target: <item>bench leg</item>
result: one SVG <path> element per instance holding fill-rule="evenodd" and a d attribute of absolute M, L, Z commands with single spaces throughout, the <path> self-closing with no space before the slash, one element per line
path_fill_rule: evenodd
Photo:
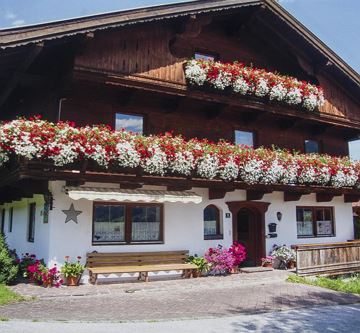
<path fill-rule="evenodd" d="M 145 272 L 144 274 L 145 282 L 149 282 L 149 279 L 148 272 Z"/>
<path fill-rule="evenodd" d="M 97 274 L 95 274 L 90 271 L 89 272 L 89 279 L 90 283 L 94 285 L 97 284 Z"/>
<path fill-rule="evenodd" d="M 137 280 L 141 280 L 142 278 L 142 272 L 139 272 L 139 274 Z"/>

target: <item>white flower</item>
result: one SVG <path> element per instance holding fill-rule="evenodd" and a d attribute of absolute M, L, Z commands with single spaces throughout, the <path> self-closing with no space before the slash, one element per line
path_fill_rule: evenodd
<path fill-rule="evenodd" d="M 210 82 L 216 89 L 223 90 L 231 84 L 231 77 L 230 73 L 229 73 L 222 71 L 221 70 L 216 78 L 217 79 L 212 79 Z"/>
<path fill-rule="evenodd" d="M 6 163 L 9 159 L 9 158 L 5 151 L 2 151 L 0 148 L 0 167 Z"/>
<path fill-rule="evenodd" d="M 119 142 L 116 146 L 116 150 L 117 154 L 115 158 L 118 162 L 119 166 L 124 167 L 136 168 L 140 163 L 140 156 L 138 152 L 136 150 L 134 146 L 132 141 L 121 141 L 123 142 Z"/>
<path fill-rule="evenodd" d="M 273 86 L 270 91 L 270 100 L 274 100 L 283 101 L 285 98 L 287 91 L 287 89 L 280 83 L 278 84 Z"/>
<path fill-rule="evenodd" d="M 260 78 L 256 85 L 255 91 L 255 95 L 259 97 L 263 97 L 267 95 L 269 91 L 268 83 L 267 83 L 266 79 L 262 78 Z"/>
<path fill-rule="evenodd" d="M 240 170 L 239 174 L 240 174 L 241 179 L 245 182 L 249 184 L 252 184 L 259 183 L 263 175 L 263 170 L 264 163 L 263 161 L 254 159 L 254 160 L 247 161 Z"/>
<path fill-rule="evenodd" d="M 275 184 L 280 183 L 280 181 L 284 178 L 284 174 L 286 174 L 287 170 L 279 163 L 277 159 L 275 159 L 271 164 L 269 168 L 264 171 L 264 174 L 261 180 L 261 183 L 268 184 Z"/>
<path fill-rule="evenodd" d="M 292 104 L 297 105 L 295 104 L 300 104 L 302 100 L 302 97 L 301 90 L 297 88 L 291 88 L 288 92 L 286 96 L 286 101 L 290 104 Z"/>
<path fill-rule="evenodd" d="M 307 110 L 312 111 L 318 106 L 318 100 L 316 95 L 312 94 L 308 95 L 309 96 L 304 97 L 303 101 L 303 105 Z"/>
<path fill-rule="evenodd" d="M 224 180 L 229 181 L 236 180 L 238 176 L 239 172 L 239 168 L 232 157 L 225 163 L 225 165 L 220 166 L 219 173 L 219 177 Z"/>
<path fill-rule="evenodd" d="M 174 160 L 169 163 L 169 167 L 172 172 L 188 176 L 189 175 L 190 175 L 194 167 L 194 158 L 193 154 L 189 151 L 185 151 L 183 152 L 179 152 L 175 153 L 175 157 Z"/>
<path fill-rule="evenodd" d="M 238 77 L 233 83 L 232 87 L 234 92 L 239 93 L 243 95 L 247 95 L 246 94 L 249 90 L 249 86 L 245 80 L 241 77 Z"/>
<path fill-rule="evenodd" d="M 218 172 L 219 166 L 219 161 L 217 157 L 216 156 L 208 154 L 198 160 L 197 165 L 197 172 L 201 177 L 209 179 L 212 179 L 216 177 Z"/>
<path fill-rule="evenodd" d="M 206 72 L 206 70 L 200 66 L 196 60 L 191 60 L 186 66 L 185 71 L 185 75 L 191 84 L 193 84 L 201 86 L 205 83 L 207 77 Z"/>
<path fill-rule="evenodd" d="M 147 149 L 152 153 L 151 158 L 147 158 L 141 161 L 141 165 L 145 171 L 151 174 L 163 175 L 165 174 L 168 167 L 168 162 L 167 157 L 165 152 L 163 152 L 157 144 L 153 144 L 152 146 Z"/>
<path fill-rule="evenodd" d="M 356 183 L 358 179 L 358 178 L 354 170 L 350 169 L 345 172 L 345 170 L 338 170 L 336 174 L 332 176 L 331 180 L 331 184 L 335 187 L 339 188 L 342 187 L 353 187 Z"/>

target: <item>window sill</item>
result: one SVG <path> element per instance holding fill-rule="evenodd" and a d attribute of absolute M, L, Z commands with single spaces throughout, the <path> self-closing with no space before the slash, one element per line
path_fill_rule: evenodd
<path fill-rule="evenodd" d="M 316 238 L 327 238 L 336 237 L 336 235 L 321 235 L 317 236 L 297 236 L 298 239 L 302 239 L 311 238 L 311 239 Z"/>
<path fill-rule="evenodd" d="M 223 239 L 223 235 L 216 235 L 212 236 L 204 236 L 204 240 L 218 240 Z"/>
<path fill-rule="evenodd" d="M 92 246 L 109 246 L 113 245 L 115 246 L 134 245 L 145 245 L 160 244 L 164 244 L 164 241 L 149 241 L 151 242 L 145 241 L 140 241 L 138 242 L 133 242 L 129 243 L 123 242 L 95 242 L 97 243 L 92 242 Z"/>

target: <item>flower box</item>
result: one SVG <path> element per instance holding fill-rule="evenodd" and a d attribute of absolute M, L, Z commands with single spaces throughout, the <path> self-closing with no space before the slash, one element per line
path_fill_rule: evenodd
<path fill-rule="evenodd" d="M 174 176 L 187 178 L 218 179 L 227 182 L 238 181 L 250 184 L 279 185 L 306 185 L 356 188 L 360 188 L 360 163 L 352 161 L 348 158 L 332 157 L 327 155 L 291 153 L 285 150 L 262 148 L 255 149 L 244 146 L 231 144 L 222 140 L 217 143 L 196 139 L 186 140 L 180 136 L 174 136 L 168 132 L 163 135 L 144 136 L 122 131 L 114 131 L 105 126 L 97 126 L 75 127 L 71 124 L 62 122 L 56 124 L 38 119 L 29 120 L 20 119 L 0 124 L 0 168 L 10 162 L 13 157 L 28 163 L 35 161 L 44 161 L 50 169 L 66 169 L 82 170 L 85 166 L 89 170 L 97 170 L 141 175 Z"/>
<path fill-rule="evenodd" d="M 243 96 L 260 99 L 261 103 L 272 102 L 276 102 L 301 108 L 308 111 L 318 110 L 324 103 L 324 96 L 322 88 L 308 82 L 300 81 L 294 77 L 282 75 L 272 72 L 245 65 L 239 62 L 229 63 L 225 63 L 206 60 L 196 60 L 194 59 L 187 62 L 184 69 L 186 78 L 190 86 L 202 89 L 209 89 L 214 92 L 220 92 L 223 94 L 232 94 L 236 96 Z"/>

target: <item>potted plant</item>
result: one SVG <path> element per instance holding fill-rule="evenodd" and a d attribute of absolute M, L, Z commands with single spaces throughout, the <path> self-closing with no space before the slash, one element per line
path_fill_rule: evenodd
<path fill-rule="evenodd" d="M 79 256 L 77 257 L 77 261 L 73 262 L 70 261 L 70 256 L 66 256 L 64 265 L 61 268 L 61 272 L 66 279 L 66 282 L 67 286 L 77 286 L 79 283 L 81 276 L 85 269 L 85 266 L 80 263 L 80 261 L 81 257 Z"/>
<path fill-rule="evenodd" d="M 287 245 L 283 245 L 281 246 L 274 246 L 274 250 L 272 251 L 271 255 L 277 261 L 276 266 L 274 263 L 274 268 L 286 269 L 290 267 L 294 267 L 295 266 L 296 258 L 296 254 L 294 250 L 289 247 L 285 246 Z"/>
<path fill-rule="evenodd" d="M 245 247 L 241 244 L 235 241 L 229 249 L 229 253 L 233 256 L 234 260 L 234 265 L 232 269 L 231 268 L 230 273 L 238 273 L 240 264 L 246 259 L 246 251 Z"/>
<path fill-rule="evenodd" d="M 56 287 L 60 287 L 63 282 L 63 281 L 60 277 L 60 276 L 59 272 L 55 264 L 52 268 L 45 267 L 47 266 L 42 262 L 43 261 L 37 260 L 33 263 L 35 264 L 29 265 L 27 268 L 29 280 L 35 282 L 39 285 L 41 285 L 45 287 L 50 287 L 54 286 Z"/>
<path fill-rule="evenodd" d="M 262 265 L 262 267 L 267 267 L 272 268 L 274 258 L 271 256 L 267 256 L 261 259 Z"/>
<path fill-rule="evenodd" d="M 204 257 L 199 257 L 195 254 L 194 256 L 189 256 L 187 260 L 187 262 L 195 264 L 198 268 L 198 269 L 192 272 L 193 276 L 194 277 L 198 277 L 202 275 L 205 275 L 209 270 L 209 264 Z"/>

